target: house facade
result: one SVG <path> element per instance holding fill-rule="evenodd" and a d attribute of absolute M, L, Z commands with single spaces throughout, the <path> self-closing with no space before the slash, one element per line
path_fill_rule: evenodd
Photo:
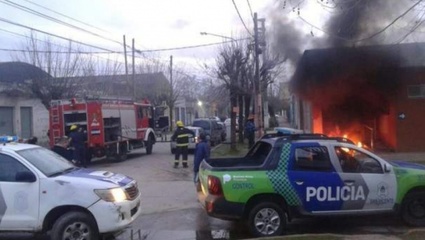
<path fill-rule="evenodd" d="M 40 77 L 45 77 L 48 75 L 44 71 L 29 64 L 18 62 L 5 62 L 0 64 L 0 135 L 16 135 L 24 140 L 34 136 L 38 138 L 38 143 L 47 146 L 48 140 L 47 134 L 48 128 L 48 111 L 39 99 L 33 97 L 25 89 L 25 81 Z"/>
<path fill-rule="evenodd" d="M 348 48 L 317 49 L 305 51 L 291 80 L 291 87 L 294 94 L 291 106 L 293 110 L 292 124 L 308 132 L 322 133 L 332 136 L 348 137 L 360 145 L 377 150 L 382 149 L 401 152 L 425 151 L 425 130 L 422 126 L 425 121 L 425 43 L 420 43 Z"/>

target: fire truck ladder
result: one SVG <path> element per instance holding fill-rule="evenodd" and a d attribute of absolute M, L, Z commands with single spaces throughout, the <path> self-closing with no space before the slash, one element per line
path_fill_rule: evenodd
<path fill-rule="evenodd" d="M 59 110 L 60 102 L 56 101 L 52 101 L 51 104 L 51 118 L 52 124 L 59 124 L 59 115 L 60 117 Z M 51 134 L 53 134 L 53 138 L 54 142 L 61 138 L 60 130 L 58 129 L 51 129 L 50 135 Z"/>

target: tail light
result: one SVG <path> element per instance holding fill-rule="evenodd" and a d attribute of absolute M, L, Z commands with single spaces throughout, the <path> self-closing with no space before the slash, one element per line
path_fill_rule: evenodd
<path fill-rule="evenodd" d="M 213 176 L 209 175 L 211 176 L 208 176 L 208 190 L 210 194 L 215 195 L 223 195 L 223 193 L 220 180 L 218 177 Z"/>

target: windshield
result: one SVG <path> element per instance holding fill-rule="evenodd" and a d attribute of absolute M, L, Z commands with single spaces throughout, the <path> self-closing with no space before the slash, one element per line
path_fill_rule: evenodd
<path fill-rule="evenodd" d="M 39 170 L 47 176 L 50 176 L 59 172 L 62 172 L 71 168 L 74 168 L 74 165 L 59 155 L 45 148 L 39 147 L 40 148 L 35 148 L 23 150 L 16 152 L 20 155 L 33 165 Z"/>
<path fill-rule="evenodd" d="M 200 127 L 204 129 L 204 130 L 208 130 L 210 129 L 210 125 L 208 121 L 194 121 L 193 126 Z"/>

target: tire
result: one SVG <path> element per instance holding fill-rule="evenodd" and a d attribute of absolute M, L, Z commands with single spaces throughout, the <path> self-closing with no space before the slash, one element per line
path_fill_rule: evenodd
<path fill-rule="evenodd" d="M 146 143 L 146 154 L 150 155 L 151 153 L 152 155 L 153 145 L 153 141 L 151 136 L 149 136 L 148 141 Z"/>
<path fill-rule="evenodd" d="M 117 162 L 121 162 L 126 160 L 128 157 L 127 147 L 126 144 L 120 144 L 119 148 L 119 152 L 114 156 L 114 160 Z"/>
<path fill-rule="evenodd" d="M 91 162 L 93 154 L 92 153 L 92 149 L 88 148 L 87 150 L 86 148 L 85 154 L 85 158 L 86 164 L 89 164 Z"/>
<path fill-rule="evenodd" d="M 50 234 L 52 239 L 58 240 L 73 239 L 99 240 L 99 233 L 94 219 L 89 215 L 85 213 L 81 212 L 68 212 L 57 219 L 53 226 Z"/>
<path fill-rule="evenodd" d="M 425 192 L 412 192 L 407 194 L 407 195 L 403 200 L 402 206 L 401 209 L 401 216 L 404 221 L 408 224 L 412 226 L 418 227 L 421 226 L 425 226 Z"/>
<path fill-rule="evenodd" d="M 285 212 L 276 203 L 270 202 L 263 202 L 258 204 L 251 209 L 249 213 L 248 222 L 248 226 L 251 232 L 255 237 L 259 237 L 278 236 L 282 234 L 287 222 L 287 216 Z"/>

